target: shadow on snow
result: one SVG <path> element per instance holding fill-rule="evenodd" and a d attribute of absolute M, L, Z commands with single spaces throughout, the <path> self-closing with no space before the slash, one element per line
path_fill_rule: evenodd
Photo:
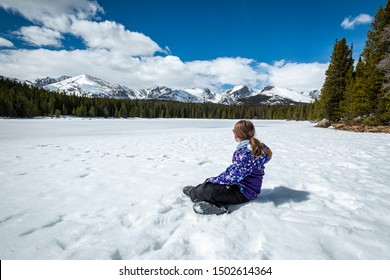
<path fill-rule="evenodd" d="M 277 207 L 283 204 L 293 202 L 298 203 L 309 200 L 310 193 L 306 191 L 296 190 L 288 188 L 283 186 L 278 186 L 280 187 L 276 187 L 273 189 L 263 189 L 261 193 L 257 199 L 253 201 L 255 202 L 262 203 L 273 202 L 276 207 Z"/>
<path fill-rule="evenodd" d="M 266 203 L 271 202 L 277 207 L 286 203 L 294 202 L 295 203 L 300 203 L 309 200 L 310 192 L 298 190 L 291 189 L 283 186 L 279 186 L 272 189 L 263 189 L 260 195 L 254 200 L 248 203 Z M 246 204 L 246 203 L 240 205 L 230 205 L 229 208 L 233 211 L 238 210 L 242 206 Z"/>

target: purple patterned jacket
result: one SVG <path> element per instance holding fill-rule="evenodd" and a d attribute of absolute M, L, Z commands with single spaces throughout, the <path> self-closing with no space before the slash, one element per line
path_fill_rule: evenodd
<path fill-rule="evenodd" d="M 268 155 L 264 153 L 259 157 L 256 157 L 251 154 L 251 147 L 248 140 L 244 140 L 238 145 L 236 150 L 233 155 L 232 163 L 226 170 L 218 176 L 209 178 L 208 181 L 215 184 L 225 185 L 228 187 L 236 184 L 245 197 L 249 200 L 254 200 L 261 191 L 262 181 L 264 174 L 264 165 L 271 159 Z M 263 148 L 268 148 L 264 143 Z"/>

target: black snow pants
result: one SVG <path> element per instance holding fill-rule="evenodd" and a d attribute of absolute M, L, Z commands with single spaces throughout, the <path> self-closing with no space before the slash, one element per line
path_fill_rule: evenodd
<path fill-rule="evenodd" d="M 190 193 L 190 197 L 193 202 L 205 201 L 216 205 L 239 204 L 244 203 L 249 201 L 240 191 L 237 185 L 230 186 L 215 184 L 205 181 L 204 183 L 200 184 L 193 189 L 192 189 Z"/>

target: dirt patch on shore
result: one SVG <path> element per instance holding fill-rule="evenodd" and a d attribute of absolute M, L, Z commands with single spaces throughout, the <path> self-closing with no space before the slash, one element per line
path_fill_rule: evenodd
<path fill-rule="evenodd" d="M 364 132 L 383 133 L 390 133 L 390 126 L 376 126 L 364 125 L 354 124 L 336 123 L 332 123 L 332 125 L 335 129 L 340 130 L 352 131 L 357 132 Z"/>

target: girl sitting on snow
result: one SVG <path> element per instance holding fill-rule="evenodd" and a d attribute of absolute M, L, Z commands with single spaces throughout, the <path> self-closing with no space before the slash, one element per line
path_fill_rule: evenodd
<path fill-rule="evenodd" d="M 233 131 L 235 141 L 239 143 L 236 150 L 233 155 L 232 164 L 222 173 L 218 176 L 209 178 L 203 183 L 195 187 L 191 186 L 187 186 L 183 188 L 183 193 L 189 196 L 194 204 L 194 211 L 201 214 L 219 214 L 228 213 L 227 204 L 239 204 L 254 200 L 261 191 L 262 180 L 264 175 L 264 165 L 272 158 L 272 152 L 266 145 L 255 138 L 255 129 L 252 122 L 245 120 L 240 120 L 235 125 Z"/>

